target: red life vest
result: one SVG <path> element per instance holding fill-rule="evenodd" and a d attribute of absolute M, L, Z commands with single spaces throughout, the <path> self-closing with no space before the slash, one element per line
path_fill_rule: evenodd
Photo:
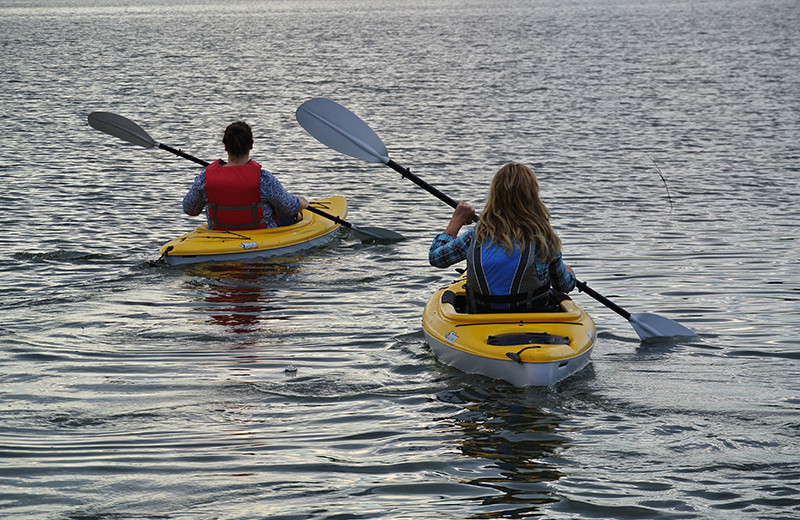
<path fill-rule="evenodd" d="M 235 166 L 223 166 L 218 159 L 206 168 L 205 175 L 206 179 L 205 188 L 208 204 L 208 213 L 214 229 L 254 229 L 267 227 L 261 221 L 263 217 L 260 183 L 261 165 L 252 160 L 243 165 Z"/>

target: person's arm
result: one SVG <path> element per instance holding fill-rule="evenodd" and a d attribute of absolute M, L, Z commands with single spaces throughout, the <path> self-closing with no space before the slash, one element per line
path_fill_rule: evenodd
<path fill-rule="evenodd" d="M 207 201 L 205 190 L 205 169 L 203 172 L 196 177 L 192 186 L 185 196 L 182 202 L 183 210 L 186 214 L 193 216 L 199 215 L 202 212 L 206 205 Z"/>
<path fill-rule="evenodd" d="M 567 264 L 563 262 L 562 254 L 560 253 L 550 262 L 550 281 L 552 286 L 557 290 L 566 293 L 570 292 L 575 288 L 577 279 L 571 267 Z"/>
<path fill-rule="evenodd" d="M 435 267 L 444 268 L 466 259 L 467 250 L 475 230 L 471 230 L 458 237 L 458 233 L 463 226 L 471 223 L 475 214 L 475 208 L 463 202 L 459 202 L 444 232 L 436 236 L 429 250 L 429 263 Z"/>
<path fill-rule="evenodd" d="M 471 229 L 455 238 L 448 233 L 441 233 L 434 238 L 429 250 L 429 262 L 432 266 L 440 268 L 445 268 L 466 259 L 468 249 L 474 234 L 474 229 Z"/>
<path fill-rule="evenodd" d="M 472 206 L 462 201 L 460 201 L 455 209 L 450 221 L 444 232 L 445 233 L 454 237 L 457 237 L 460 230 L 463 226 L 471 224 L 475 216 L 475 208 Z"/>
<path fill-rule="evenodd" d="M 261 189 L 262 201 L 268 202 L 275 210 L 285 215 L 293 215 L 308 207 L 308 202 L 306 198 L 301 196 L 296 196 L 288 192 L 277 179 L 272 174 L 267 171 L 262 169 L 261 182 Z"/>

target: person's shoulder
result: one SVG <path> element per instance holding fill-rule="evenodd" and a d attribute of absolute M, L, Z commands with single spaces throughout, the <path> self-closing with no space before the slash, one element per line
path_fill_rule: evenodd
<path fill-rule="evenodd" d="M 264 167 L 260 167 L 260 173 L 263 178 L 267 178 L 273 180 L 277 180 L 277 177 L 271 172 L 265 168 Z"/>

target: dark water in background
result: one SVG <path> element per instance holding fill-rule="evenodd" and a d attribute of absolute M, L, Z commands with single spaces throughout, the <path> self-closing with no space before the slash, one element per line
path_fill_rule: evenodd
<path fill-rule="evenodd" d="M 45 0 L 0 2 L 0 172 L 3 233 L 0 237 L 0 517 L 21 519 L 222 518 L 800 518 L 800 381 L 798 237 L 800 156 L 800 5 L 795 0 L 531 2 L 312 2 Z M 454 198 L 481 204 L 492 172 L 509 159 L 535 166 L 568 260 L 587 283 L 633 312 L 656 312 L 698 330 L 698 341 L 641 344 L 627 322 L 584 295 L 574 297 L 595 317 L 600 335 L 590 367 L 555 387 L 520 389 L 446 368 L 433 359 L 420 331 L 424 301 L 454 272 L 434 270 L 425 262 L 429 240 L 446 225 L 450 209 L 387 168 L 344 157 L 313 141 L 293 119 L 296 106 L 314 96 L 330 97 L 355 111 L 383 137 L 393 158 Z M 276 263 L 207 265 L 182 269 L 150 266 L 161 244 L 200 222 L 180 213 L 180 201 L 197 169 L 163 151 L 133 147 L 88 128 L 85 115 L 96 109 L 121 113 L 142 125 L 155 139 L 210 160 L 221 154 L 220 133 L 228 122 L 244 117 L 256 130 L 254 157 L 280 176 L 287 188 L 314 198 L 340 193 L 348 197 L 351 223 L 392 228 L 409 238 L 395 245 L 363 245 L 344 233 L 327 248 Z"/>

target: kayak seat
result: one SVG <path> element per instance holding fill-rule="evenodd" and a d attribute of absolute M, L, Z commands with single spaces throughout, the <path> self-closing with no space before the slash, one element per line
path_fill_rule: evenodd
<path fill-rule="evenodd" d="M 466 309 L 467 303 L 465 294 L 456 294 L 454 291 L 447 290 L 442 293 L 441 302 L 451 304 L 454 308 L 457 313 L 466 313 Z"/>
<path fill-rule="evenodd" d="M 441 303 L 451 304 L 456 312 L 462 314 L 468 313 L 467 308 L 467 300 L 466 295 L 462 293 L 458 294 L 451 290 L 447 290 L 442 293 Z M 558 291 L 550 290 L 547 306 L 539 310 L 529 312 L 562 312 L 563 310 L 560 305 L 560 301 L 572 299 L 566 294 Z M 486 309 L 477 314 L 490 313 L 507 313 L 507 310 Z"/>

